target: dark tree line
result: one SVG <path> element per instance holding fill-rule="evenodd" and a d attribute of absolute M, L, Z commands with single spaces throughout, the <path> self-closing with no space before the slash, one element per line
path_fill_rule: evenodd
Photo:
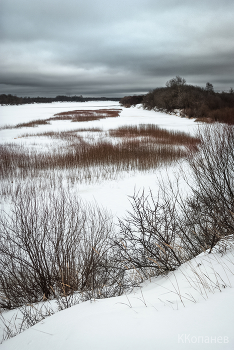
<path fill-rule="evenodd" d="M 0 96 L 0 104 L 3 105 L 20 105 L 24 104 L 41 103 L 62 102 L 77 102 L 98 101 L 106 101 L 110 100 L 115 101 L 119 101 L 120 99 L 121 98 L 116 98 L 98 97 L 100 98 L 92 97 L 83 97 L 82 95 L 78 96 L 70 96 L 60 95 L 53 98 L 43 97 L 19 97 L 14 95 L 8 94 L 9 95 L 3 94 L 1 95 Z"/>
<path fill-rule="evenodd" d="M 215 93 L 212 83 L 207 83 L 205 88 L 186 84 L 186 80 L 178 76 L 177 76 L 166 83 L 166 87 L 157 88 L 142 96 L 130 96 L 125 97 L 119 101 L 121 104 L 127 107 L 134 105 L 137 98 L 142 99 L 142 104 L 145 109 L 152 110 L 163 111 L 169 113 L 175 110 L 180 110 L 181 116 L 185 116 L 191 118 L 195 118 L 199 120 L 215 121 L 224 122 L 230 124 L 234 124 L 234 93 L 232 88 L 229 92 Z"/>
<path fill-rule="evenodd" d="M 128 108 L 129 107 L 134 106 L 138 104 L 141 104 L 143 101 L 144 95 L 135 95 L 131 96 L 126 96 L 121 99 L 120 102 L 122 105 Z"/>

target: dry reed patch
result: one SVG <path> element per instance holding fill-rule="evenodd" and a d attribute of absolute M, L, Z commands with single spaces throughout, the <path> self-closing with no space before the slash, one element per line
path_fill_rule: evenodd
<path fill-rule="evenodd" d="M 108 118 L 113 118 L 118 117 L 122 109 L 100 109 L 98 110 L 77 110 L 65 112 L 63 112 L 56 114 L 52 117 L 47 119 L 36 120 L 34 121 L 30 121 L 26 123 L 22 123 L 15 125 L 7 125 L 0 127 L 0 130 L 9 129 L 21 128 L 26 127 L 35 127 L 39 125 L 43 125 L 50 124 L 49 122 L 51 121 L 66 120 L 70 120 L 74 122 L 93 121 Z"/>
<path fill-rule="evenodd" d="M 8 125 L 4 125 L 0 127 L 0 130 L 13 129 L 14 127 L 14 126 L 7 124 Z"/>
<path fill-rule="evenodd" d="M 34 120 L 36 121 L 31 121 L 27 123 L 23 123 L 19 124 L 16 125 L 16 128 L 29 127 L 35 127 L 39 125 L 42 125 L 51 124 L 47 121 L 49 120 Z"/>
<path fill-rule="evenodd" d="M 102 132 L 103 130 L 103 129 L 95 127 L 91 128 L 82 128 L 72 129 L 65 131 L 53 131 L 37 133 L 26 133 L 20 136 L 23 137 L 47 137 L 59 139 L 65 139 L 67 134 L 67 140 L 72 134 L 75 138 L 77 132 Z"/>
<path fill-rule="evenodd" d="M 7 125 L 0 127 L 0 130 L 12 129 L 16 129 L 26 127 L 37 127 L 39 125 L 43 125 L 50 124 L 48 119 L 45 120 L 41 119 L 43 120 L 38 120 L 30 121 L 26 123 L 21 123 L 14 125 Z"/>
<path fill-rule="evenodd" d="M 70 139 L 71 143 L 66 147 L 58 147 L 52 151 L 38 151 L 20 146 L 0 146 L 0 178 L 4 179 L 16 176 L 22 178 L 29 176 L 33 177 L 38 175 L 41 171 L 51 170 L 80 169 L 89 169 L 95 166 L 101 171 L 108 168 L 113 169 L 118 172 L 125 171 L 139 170 L 144 171 L 155 168 L 164 164 L 168 164 L 186 155 L 186 151 L 180 148 L 169 145 L 161 145 L 153 144 L 149 138 L 144 139 L 144 141 L 137 139 L 131 139 L 125 140 L 115 145 L 110 142 L 102 140 L 92 144 L 85 142 L 81 136 L 77 135 L 77 139 Z"/>
<path fill-rule="evenodd" d="M 153 141 L 159 144 L 178 145 L 195 145 L 199 143 L 199 139 L 195 137 L 190 136 L 190 135 L 180 131 L 173 131 L 161 128 L 156 125 L 152 124 L 141 124 L 138 126 L 132 126 L 134 125 L 127 126 L 123 126 L 109 131 L 109 135 L 112 137 L 130 138 L 143 137 L 150 137 L 156 139 Z"/>
<path fill-rule="evenodd" d="M 102 132 L 103 130 L 103 129 L 95 127 L 91 128 L 81 128 L 73 130 L 69 130 L 72 132 Z"/>
<path fill-rule="evenodd" d="M 188 149 L 180 146 L 191 146 L 195 151 L 198 140 L 184 133 L 178 132 L 172 132 L 167 130 L 161 129 L 154 125 L 140 125 L 139 127 L 135 126 L 122 127 L 115 130 L 110 130 L 110 134 L 99 134 L 97 138 L 92 132 L 103 132 L 103 130 L 98 128 L 80 128 L 66 131 L 56 132 L 46 132 L 34 134 L 25 134 L 24 137 L 37 136 L 49 137 L 63 141 L 60 145 L 56 144 L 45 150 L 41 149 L 29 148 L 25 146 L 9 145 L 0 146 L 0 178 L 5 181 L 7 179 L 19 179 L 47 177 L 50 172 L 56 176 L 57 171 L 68 171 L 66 178 L 74 178 L 76 182 L 91 181 L 115 177 L 122 172 L 146 171 L 154 169 L 163 165 L 169 165 L 173 162 L 187 156 Z M 109 136 L 115 136 L 116 138 L 109 139 Z M 80 132 L 86 132 L 83 136 Z"/>
<path fill-rule="evenodd" d="M 36 120 L 34 121 L 30 121 L 26 123 L 21 123 L 14 125 L 7 125 L 0 127 L 0 130 L 13 129 L 17 129 L 27 127 L 37 127 L 39 125 L 44 125 L 51 124 L 47 121 L 49 120 Z"/>
<path fill-rule="evenodd" d="M 14 126 L 12 126 L 12 128 L 16 128 L 31 127 L 35 127 L 39 125 L 43 125 L 50 124 L 48 121 L 50 120 L 45 119 L 47 120 L 40 120 L 30 121 L 26 123 L 21 123 Z"/>
<path fill-rule="evenodd" d="M 118 117 L 121 111 L 121 109 L 102 109 L 98 110 L 77 110 L 65 112 L 62 112 L 57 114 L 56 113 L 54 118 L 50 118 L 49 120 L 59 120 L 63 118 L 71 119 L 73 123 L 74 122 L 90 121 L 99 120 L 101 119 Z"/>

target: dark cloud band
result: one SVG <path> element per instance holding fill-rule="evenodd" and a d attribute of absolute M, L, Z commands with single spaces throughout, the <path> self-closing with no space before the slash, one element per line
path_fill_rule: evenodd
<path fill-rule="evenodd" d="M 234 47 L 232 34 L 234 30 L 234 1 L 198 0 L 194 4 L 185 0 L 165 0 L 164 2 L 155 0 L 130 0 L 126 1 L 88 0 L 84 2 L 75 0 L 64 1 L 60 0 L 35 1 L 23 0 L 1 0 L 1 46 L 0 93 L 16 93 L 20 95 L 52 95 L 59 93 L 106 95 L 117 95 L 146 92 L 154 87 L 164 85 L 167 80 L 176 75 L 183 75 L 188 83 L 203 85 L 210 80 L 218 90 L 227 89 L 234 85 L 233 68 Z"/>

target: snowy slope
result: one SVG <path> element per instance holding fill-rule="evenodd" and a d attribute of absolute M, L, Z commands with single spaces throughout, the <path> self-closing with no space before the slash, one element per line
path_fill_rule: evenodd
<path fill-rule="evenodd" d="M 209 349 L 230 350 L 234 348 L 234 334 L 233 330 L 234 320 L 234 275 L 233 271 L 234 261 L 233 251 L 222 256 L 218 253 L 204 254 L 184 265 L 178 270 L 166 276 L 153 279 L 144 283 L 141 288 L 128 295 L 102 300 L 88 301 L 57 313 L 15 337 L 5 342 L 0 346 L 1 350 L 29 350 L 54 349 L 58 350 L 66 348 L 84 350 L 110 350 L 128 349 L 140 350 L 145 349 L 150 350 Z"/>

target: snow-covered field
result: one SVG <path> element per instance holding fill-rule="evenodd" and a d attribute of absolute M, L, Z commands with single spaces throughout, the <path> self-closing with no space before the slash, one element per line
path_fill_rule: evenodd
<path fill-rule="evenodd" d="M 97 127 L 105 130 L 114 129 L 120 126 L 125 125 L 154 124 L 166 129 L 183 131 L 194 135 L 196 131 L 197 125 L 194 121 L 176 116 L 158 112 L 143 110 L 140 106 L 132 108 L 126 108 L 120 107 L 119 103 L 111 101 L 109 102 L 96 102 L 78 103 L 64 103 L 40 104 L 13 106 L 0 106 L 0 127 L 7 125 L 14 125 L 40 119 L 47 119 L 52 117 L 56 113 L 74 110 L 114 108 L 123 108 L 120 116 L 116 118 L 109 118 L 96 121 L 73 123 L 69 121 L 52 121 L 50 125 L 40 125 L 34 128 L 7 129 L 3 130 L 0 129 L 0 143 L 12 143 L 20 145 L 22 144 L 31 147 L 37 147 L 46 149 L 50 145 L 52 141 L 45 137 L 37 138 L 25 138 L 20 136 L 29 133 L 39 133 L 51 131 L 55 132 L 81 128 L 86 128 Z M 111 211 L 113 215 L 123 216 L 130 207 L 129 196 L 133 195 L 134 191 L 138 191 L 144 188 L 147 192 L 149 188 L 153 191 L 157 191 L 157 177 L 164 178 L 168 176 L 170 177 L 179 169 L 175 163 L 170 169 L 164 168 L 146 173 L 125 173 L 113 180 L 103 181 L 96 183 L 88 183 L 76 184 L 76 192 L 82 199 L 95 202 Z"/>
<path fill-rule="evenodd" d="M 185 264 L 174 272 L 170 272 L 167 276 L 155 278 L 147 281 L 140 287 L 128 295 L 107 299 L 88 301 L 59 312 L 39 323 L 22 333 L 0 345 L 1 350 L 49 350 L 66 348 L 84 350 L 139 350 L 145 349 L 150 350 L 205 349 L 234 350 L 234 334 L 233 330 L 234 320 L 234 254 L 232 250 L 223 255 L 217 252 L 210 254 L 205 253 Z M 119 117 L 104 119 L 97 121 L 74 123 L 67 121 L 52 121 L 50 125 L 41 125 L 34 128 L 6 129 L 0 129 L 0 140 L 1 144 L 7 143 L 22 144 L 32 147 L 45 148 L 55 141 L 44 138 L 22 137 L 26 133 L 38 133 L 48 131 L 62 131 L 80 128 L 98 127 L 104 130 L 114 129 L 122 125 L 155 124 L 166 129 L 185 131 L 193 135 L 196 131 L 196 125 L 193 120 L 183 119 L 177 116 L 151 111 L 145 111 L 140 106 L 128 109 L 123 108 Z M 174 178 L 174 173 L 178 175 L 179 163 L 175 165 L 146 173 L 124 173 L 117 178 L 95 182 L 76 184 L 75 189 L 76 193 L 85 201 L 94 201 L 99 205 L 111 211 L 114 216 L 124 216 L 130 208 L 129 196 L 133 195 L 134 191 L 151 189 L 156 195 L 158 188 L 157 179 Z M 51 118 L 56 113 L 80 109 L 121 108 L 117 102 L 62 103 L 42 104 L 15 106 L 0 106 L 0 127 L 7 125 L 13 125 L 34 120 Z M 10 319 L 16 315 L 15 311 L 5 312 L 5 318 Z M 3 209 L 5 204 L 4 199 L 1 203 Z"/>

